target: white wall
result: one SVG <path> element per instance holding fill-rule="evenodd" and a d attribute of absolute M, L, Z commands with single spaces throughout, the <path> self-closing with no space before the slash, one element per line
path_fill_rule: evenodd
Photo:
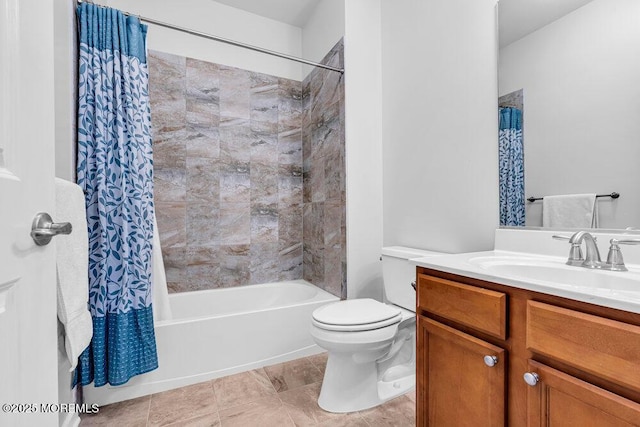
<path fill-rule="evenodd" d="M 296 27 L 221 4 L 211 0 L 192 0 L 170 1 L 144 0 L 96 0 L 97 3 L 150 18 L 237 41 L 296 56 L 301 56 L 301 29 Z M 291 79 L 302 80 L 302 64 L 187 34 L 150 24 L 147 39 L 148 48 L 179 55 Z"/>
<path fill-rule="evenodd" d="M 601 228 L 622 228 L 640 225 L 640 169 L 637 164 L 640 157 L 640 77 L 640 3 L 636 0 L 596 0 L 555 22 L 500 50 L 500 95 L 524 88 L 525 191 L 526 197 L 573 193 L 609 193 L 616 191 L 622 195 L 619 200 L 602 199 L 598 202 Z M 527 204 L 526 225 L 541 225 L 541 203 Z"/>
<path fill-rule="evenodd" d="M 56 176 L 71 181 L 75 181 L 75 149 L 77 82 L 77 36 L 75 16 L 76 0 L 66 0 L 54 2 L 54 80 L 55 102 L 55 125 L 56 157 L 55 166 Z"/>
<path fill-rule="evenodd" d="M 335 44 L 344 36 L 345 26 L 345 0 L 321 0 L 302 29 L 302 57 L 311 61 L 320 62 Z M 312 66 L 303 65 L 303 74 L 305 77 L 313 70 Z"/>
<path fill-rule="evenodd" d="M 380 0 L 347 0 L 345 4 L 345 126 L 346 138 L 347 252 L 347 268 L 348 298 L 372 297 L 382 300 L 382 272 L 379 258 L 382 245 L 382 177 L 381 101 Z"/>
<path fill-rule="evenodd" d="M 382 0 L 382 111 L 384 207 L 384 244 L 406 246 L 448 252 L 463 252 L 493 248 L 494 230 L 498 227 L 497 116 L 497 45 L 495 0 Z M 374 117 L 362 123 L 375 123 Z"/>

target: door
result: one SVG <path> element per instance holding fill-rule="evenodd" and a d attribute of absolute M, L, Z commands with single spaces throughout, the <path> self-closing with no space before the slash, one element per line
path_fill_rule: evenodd
<path fill-rule="evenodd" d="M 54 212 L 54 112 L 53 81 L 53 2 L 33 0 L 3 0 L 0 4 L 0 406 L 0 426 L 57 426 L 58 414 L 46 411 L 42 405 L 57 403 L 57 337 L 54 245 L 36 246 L 30 236 L 31 223 L 37 212 Z"/>
<path fill-rule="evenodd" d="M 418 371 L 417 400 L 418 404 L 417 425 L 433 427 L 478 427 L 482 426 L 499 427 L 505 425 L 505 391 L 506 353 L 503 349 L 422 316 L 418 316 Z"/>
<path fill-rule="evenodd" d="M 531 386 L 528 391 L 528 425 L 532 427 L 537 426 L 574 426 L 623 427 L 640 426 L 640 404 L 629 400 L 542 364 L 529 360 L 528 382 Z"/>

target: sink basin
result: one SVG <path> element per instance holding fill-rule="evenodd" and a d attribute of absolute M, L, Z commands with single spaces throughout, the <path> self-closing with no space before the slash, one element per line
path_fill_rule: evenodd
<path fill-rule="evenodd" d="M 563 260 L 552 258 L 517 256 L 488 256 L 472 258 L 469 262 L 493 275 L 523 280 L 532 280 L 549 284 L 555 287 L 560 287 L 577 291 L 586 290 L 604 296 L 621 296 L 628 295 L 637 298 L 640 294 L 640 272 L 631 270 L 626 272 L 614 272 L 566 265 Z"/>

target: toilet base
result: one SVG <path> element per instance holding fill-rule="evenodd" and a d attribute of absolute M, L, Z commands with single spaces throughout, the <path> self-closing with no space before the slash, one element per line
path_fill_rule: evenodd
<path fill-rule="evenodd" d="M 382 403 L 414 389 L 416 382 L 416 374 L 411 374 L 404 377 L 391 381 L 378 381 L 378 394 L 380 398 L 380 403 Z"/>
<path fill-rule="evenodd" d="M 413 364 L 407 364 L 406 367 L 404 376 L 392 375 L 392 378 L 378 378 L 377 361 L 353 364 L 352 355 L 342 353 L 334 353 L 329 356 L 320 394 L 318 401 L 319 406 L 326 411 L 336 413 L 345 413 L 358 411 L 375 407 L 386 401 L 408 392 L 415 387 L 415 372 Z"/>

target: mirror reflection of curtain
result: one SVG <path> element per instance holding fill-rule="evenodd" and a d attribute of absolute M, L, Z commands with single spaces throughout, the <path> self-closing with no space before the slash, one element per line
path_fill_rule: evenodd
<path fill-rule="evenodd" d="M 524 155 L 522 125 L 522 111 L 516 108 L 506 107 L 499 110 L 500 119 L 499 134 L 499 192 L 500 226 L 525 226 L 524 169 Z"/>

